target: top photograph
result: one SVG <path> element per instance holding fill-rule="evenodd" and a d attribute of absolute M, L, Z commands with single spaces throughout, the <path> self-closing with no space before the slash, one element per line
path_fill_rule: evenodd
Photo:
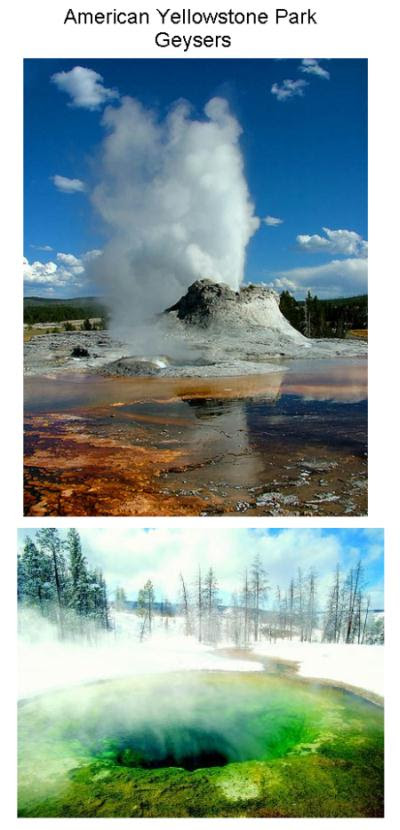
<path fill-rule="evenodd" d="M 367 362 L 368 328 L 367 259 L 367 59 L 28 59 L 24 64 L 24 516 L 82 516 L 365 516 L 367 512 Z"/>

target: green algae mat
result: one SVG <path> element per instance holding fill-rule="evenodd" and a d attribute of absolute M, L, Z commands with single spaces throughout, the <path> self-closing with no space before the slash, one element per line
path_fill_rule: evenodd
<path fill-rule="evenodd" d="M 184 672 L 110 681 L 48 694 L 19 705 L 19 817 L 378 817 L 383 815 L 383 710 L 353 694 L 293 678 L 259 673 Z"/>

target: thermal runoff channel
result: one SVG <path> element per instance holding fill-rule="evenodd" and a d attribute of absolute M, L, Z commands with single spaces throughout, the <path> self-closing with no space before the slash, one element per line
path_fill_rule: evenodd
<path fill-rule="evenodd" d="M 22 533 L 18 565 L 19 604 L 19 816 L 24 817 L 346 817 L 379 817 L 383 809 L 383 701 L 382 696 L 383 608 L 377 606 L 381 595 L 380 531 L 366 532 L 359 560 L 355 556 L 361 538 L 352 530 L 341 538 L 330 532 L 279 532 L 219 532 L 217 564 L 214 544 L 203 534 L 193 549 L 189 533 L 141 531 L 115 537 L 108 531 L 84 531 L 85 543 L 76 531 L 41 530 Z M 325 552 L 317 569 L 311 563 L 321 543 Z M 202 546 L 202 566 L 197 557 Z"/>

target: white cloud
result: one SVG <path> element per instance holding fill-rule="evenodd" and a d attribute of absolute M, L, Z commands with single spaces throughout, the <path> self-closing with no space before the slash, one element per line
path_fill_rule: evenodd
<path fill-rule="evenodd" d="M 70 194 L 85 191 L 86 187 L 84 182 L 77 178 L 71 179 L 57 174 L 52 177 L 53 183 L 58 190 L 64 193 Z"/>
<path fill-rule="evenodd" d="M 309 235 L 305 234 L 301 234 L 296 237 L 297 244 L 303 250 L 311 253 L 318 252 L 325 252 L 333 255 L 337 254 L 341 255 L 350 256 L 367 257 L 367 252 L 368 244 L 357 232 L 343 229 L 333 230 L 323 226 L 324 237 L 317 234 Z"/>
<path fill-rule="evenodd" d="M 37 261 L 31 263 L 25 258 L 23 258 L 23 274 L 25 282 L 30 283 L 46 284 L 48 283 L 52 284 L 55 279 L 55 275 L 57 271 L 57 265 L 53 262 L 44 263 Z"/>
<path fill-rule="evenodd" d="M 269 215 L 268 214 L 265 218 L 264 216 L 263 222 L 268 226 L 274 227 L 279 225 L 283 223 L 284 220 L 280 218 Z"/>
<path fill-rule="evenodd" d="M 313 566 L 322 572 L 333 570 L 340 556 L 340 542 L 335 536 L 324 537 L 323 544 L 319 531 L 305 531 L 287 530 L 274 537 L 265 531 L 255 532 L 246 530 L 226 529 L 210 530 L 204 527 L 200 533 L 178 529 L 136 530 L 127 531 L 112 529 L 100 529 L 80 530 L 84 547 L 92 563 L 102 567 L 107 582 L 112 589 L 119 584 L 123 585 L 130 596 L 136 597 L 137 592 L 149 577 L 153 582 L 158 596 L 167 595 L 172 600 L 176 598 L 179 590 L 179 573 L 183 574 L 189 585 L 193 583 L 200 564 L 204 574 L 212 565 L 227 598 L 240 586 L 244 570 L 249 567 L 255 554 L 259 553 L 265 563 L 272 589 L 279 583 L 284 588 L 299 566 L 306 570 Z"/>
<path fill-rule="evenodd" d="M 40 261 L 29 262 L 25 257 L 23 263 L 23 275 L 25 284 L 32 290 L 36 287 L 48 293 L 52 293 L 56 290 L 61 291 L 66 288 L 70 290 L 79 290 L 85 285 L 86 279 L 86 264 L 101 254 L 100 250 L 93 250 L 85 253 L 79 258 L 72 254 L 60 252 L 56 254 L 55 261 L 50 261 L 45 263 Z"/>
<path fill-rule="evenodd" d="M 278 291 L 287 290 L 297 294 L 305 294 L 308 290 L 322 298 L 356 295 L 367 291 L 367 259 L 363 257 L 354 257 L 340 260 L 335 259 L 323 265 L 306 267 L 300 267 L 278 272 L 271 284 Z"/>
<path fill-rule="evenodd" d="M 84 272 L 84 268 L 82 262 L 82 260 L 74 256 L 73 254 L 57 253 L 57 259 L 61 266 L 69 269 L 70 273 L 74 275 L 78 275 Z"/>
<path fill-rule="evenodd" d="M 264 529 L 256 530 L 231 528 L 217 529 L 203 528 L 194 534 L 192 530 L 162 528 L 154 529 L 86 528 L 80 530 L 84 551 L 91 567 L 102 567 L 109 590 L 113 593 L 117 585 L 123 586 L 129 598 L 136 599 L 138 591 L 149 578 L 153 581 L 158 600 L 166 596 L 173 602 L 179 595 L 180 572 L 184 577 L 191 589 L 200 565 L 204 574 L 211 565 L 215 570 L 220 588 L 224 593 L 223 598 L 228 602 L 232 592 L 240 588 L 245 568 L 249 568 L 255 555 L 259 553 L 267 571 L 271 589 L 271 603 L 278 583 L 283 591 L 300 566 L 305 573 L 311 568 L 317 570 L 320 599 L 326 591 L 337 563 L 355 564 L 360 556 L 369 566 L 371 546 L 377 558 L 382 555 L 382 539 L 374 536 L 370 539 L 367 530 L 361 546 L 354 545 L 350 557 L 348 541 L 334 532 L 324 532 L 318 529 L 285 529 L 276 534 Z"/>
<path fill-rule="evenodd" d="M 300 67 L 299 68 L 300 71 L 306 74 L 314 75 L 328 80 L 330 79 L 330 75 L 329 71 L 324 68 L 320 66 L 318 59 L 303 59 Z"/>
<path fill-rule="evenodd" d="M 55 73 L 50 80 L 56 85 L 59 90 L 68 94 L 71 99 L 70 106 L 74 107 L 85 108 L 93 111 L 98 109 L 108 101 L 119 97 L 118 91 L 114 89 L 109 89 L 103 86 L 103 77 L 98 73 L 93 70 L 80 66 L 75 66 L 71 71 Z"/>
<path fill-rule="evenodd" d="M 46 252 L 50 252 L 54 249 L 49 245 L 37 245 L 31 244 L 30 246 L 32 249 Z"/>
<path fill-rule="evenodd" d="M 278 101 L 284 101 L 290 98 L 298 96 L 303 97 L 305 89 L 308 86 L 308 82 L 304 80 L 298 80 L 284 79 L 280 86 L 278 83 L 274 83 L 271 88 L 271 93 L 276 96 Z"/>

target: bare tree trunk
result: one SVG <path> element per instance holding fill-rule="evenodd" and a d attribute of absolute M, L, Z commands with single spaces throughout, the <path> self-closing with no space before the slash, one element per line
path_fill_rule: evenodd
<path fill-rule="evenodd" d="M 370 604 L 370 597 L 368 596 L 367 600 L 367 604 L 364 621 L 362 633 L 361 644 L 364 644 L 366 630 Z"/>
<path fill-rule="evenodd" d="M 189 612 L 189 606 L 188 595 L 185 582 L 182 573 L 180 573 L 180 576 L 182 588 L 182 595 L 184 608 L 185 626 L 185 635 L 188 636 L 192 634 L 191 628 Z"/>
<path fill-rule="evenodd" d="M 203 608 L 202 587 L 201 570 L 199 567 L 198 576 L 198 623 L 199 627 L 198 634 L 198 638 L 199 642 L 202 642 L 202 638 L 203 634 L 202 629 L 202 614 Z"/>

